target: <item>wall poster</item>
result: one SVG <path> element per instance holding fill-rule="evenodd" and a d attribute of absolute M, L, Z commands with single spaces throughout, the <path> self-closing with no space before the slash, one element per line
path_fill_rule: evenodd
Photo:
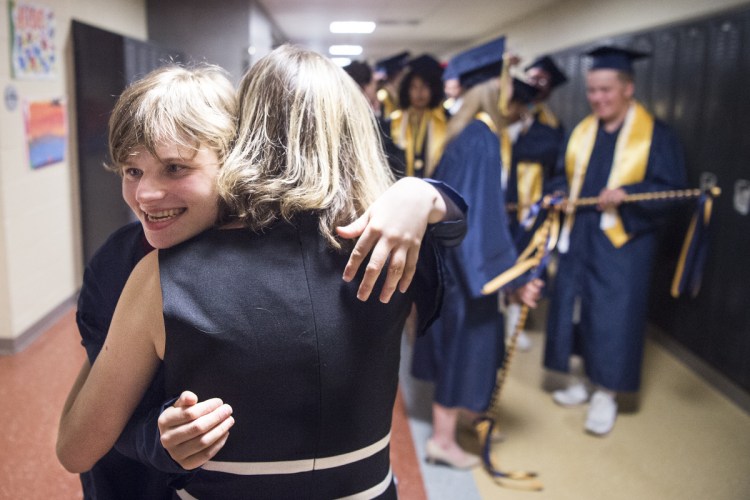
<path fill-rule="evenodd" d="M 11 1 L 8 5 L 11 41 L 11 63 L 13 77 L 19 79 L 50 79 L 56 76 L 56 68 L 57 60 L 55 42 L 56 29 L 54 11 L 50 8 L 22 2 Z"/>
<path fill-rule="evenodd" d="M 47 101 L 25 102 L 24 111 L 24 117 L 26 138 L 30 168 L 35 169 L 63 161 L 65 157 L 67 141 L 66 112 L 66 106 L 62 99 Z"/>

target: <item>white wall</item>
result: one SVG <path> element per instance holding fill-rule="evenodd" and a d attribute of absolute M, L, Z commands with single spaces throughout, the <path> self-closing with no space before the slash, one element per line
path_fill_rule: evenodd
<path fill-rule="evenodd" d="M 8 110 L 4 104 L 0 105 L 0 127 L 2 131 L 0 142 L 0 348 L 13 348 L 15 340 L 62 303 L 74 296 L 81 282 L 80 253 L 80 236 L 75 151 L 74 89 L 72 79 L 70 24 L 75 19 L 136 38 L 146 39 L 145 0 L 35 0 L 30 4 L 54 9 L 56 27 L 55 46 L 57 57 L 56 77 L 49 80 L 21 80 L 12 78 L 10 70 L 8 0 L 0 0 L 0 89 L 14 88 L 19 97 L 19 104 L 15 110 Z M 35 170 L 28 166 L 24 134 L 23 101 L 48 100 L 63 97 L 67 103 L 69 140 L 65 161 Z"/>

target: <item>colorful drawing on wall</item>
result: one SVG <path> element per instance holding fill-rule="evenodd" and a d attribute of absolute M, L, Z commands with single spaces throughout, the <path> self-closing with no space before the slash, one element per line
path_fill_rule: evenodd
<path fill-rule="evenodd" d="M 55 77 L 57 57 L 55 47 L 55 36 L 56 32 L 54 11 L 49 8 L 21 2 L 11 2 L 9 4 L 9 20 L 10 24 L 12 69 L 14 78 L 35 79 L 47 79 Z"/>
<path fill-rule="evenodd" d="M 65 103 L 61 100 L 54 100 L 50 101 L 26 102 L 24 108 L 24 114 L 29 163 L 32 169 L 38 168 L 63 161 L 65 157 L 67 139 Z"/>

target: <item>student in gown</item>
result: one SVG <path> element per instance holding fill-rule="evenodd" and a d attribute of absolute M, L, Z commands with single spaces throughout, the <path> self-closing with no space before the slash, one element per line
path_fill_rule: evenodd
<path fill-rule="evenodd" d="M 181 243 L 203 227 L 212 225 L 211 217 L 216 205 L 215 177 L 235 134 L 236 99 L 234 89 L 221 68 L 207 65 L 188 68 L 170 66 L 159 69 L 132 85 L 120 98 L 110 126 L 110 143 L 115 170 L 123 174 L 124 186 L 140 186 L 139 190 L 123 189 L 123 195 L 141 222 L 129 224 L 112 235 L 87 266 L 79 301 L 77 321 L 89 358 L 82 369 L 83 380 L 102 349 L 117 302 L 132 268 L 155 247 L 165 249 Z M 172 498 L 173 490 L 168 486 L 178 487 L 190 478 L 188 470 L 196 468 L 214 455 L 224 444 L 233 420 L 230 407 L 217 397 L 199 403 L 194 393 L 186 392 L 178 397 L 165 395 L 163 370 L 159 369 L 116 446 L 81 476 L 86 498 Z M 375 247 L 358 295 L 366 301 L 388 253 L 392 255 L 391 264 L 402 268 L 403 274 L 389 267 L 388 284 L 379 284 L 384 293 L 380 298 L 387 303 L 391 288 L 405 287 L 415 255 L 413 221 L 403 226 L 404 214 L 398 215 L 389 206 L 413 202 L 420 206 L 431 203 L 432 193 L 417 186 L 398 183 L 387 191 L 380 207 L 373 205 L 361 219 L 341 230 L 344 237 L 362 235 L 345 270 L 349 280 L 370 248 Z M 447 244 L 460 238 L 460 221 L 434 226 L 432 233 Z M 443 185 L 437 188 L 445 190 L 446 204 L 451 205 L 452 191 Z M 381 237 L 379 227 L 388 227 L 388 237 Z M 168 210 L 156 210 L 156 204 L 173 207 Z M 398 191 L 402 193 L 400 201 L 392 196 Z M 144 170 L 150 173 L 141 183 Z"/>
<path fill-rule="evenodd" d="M 563 406 L 581 405 L 590 400 L 585 426 L 586 432 L 604 436 L 613 428 L 617 413 L 616 393 L 638 391 L 640 384 L 650 273 L 656 241 L 655 231 L 667 207 L 662 203 L 621 204 L 628 194 L 684 188 L 686 181 L 683 153 L 675 135 L 664 123 L 654 118 L 634 97 L 633 61 L 647 55 L 618 47 L 602 46 L 587 53 L 593 63 L 586 76 L 586 94 L 593 113 L 580 122 L 572 132 L 558 166 L 561 182 L 552 184 L 564 187 L 570 199 L 599 197 L 598 209 L 568 209 L 560 236 L 558 269 L 551 291 L 544 364 L 548 369 L 569 372 L 571 354 L 581 355 L 587 380 L 571 379 L 568 388 L 553 392 L 554 401 Z"/>
<path fill-rule="evenodd" d="M 508 88 L 510 92 L 501 92 L 500 108 L 509 125 L 502 130 L 501 143 L 504 167 L 504 185 L 507 203 L 511 208 L 508 215 L 512 236 L 520 253 L 526 248 L 536 227 L 534 215 L 529 215 L 532 204 L 541 200 L 545 183 L 551 179 L 555 172 L 556 163 L 564 140 L 562 128 L 557 119 L 549 110 L 545 102 L 553 89 L 567 80 L 548 55 L 536 60 L 526 68 L 525 81 L 510 76 L 510 72 L 504 70 L 501 79 L 501 88 Z M 512 305 L 506 310 L 507 327 L 506 334 L 511 334 L 520 314 L 520 307 Z M 518 334 L 516 346 L 523 352 L 532 348 L 532 340 L 524 330 Z M 513 97 L 520 92 L 528 96 L 519 115 L 518 101 L 513 106 Z M 514 62 L 519 59 L 506 55 L 504 60 Z"/>
<path fill-rule="evenodd" d="M 550 55 L 543 55 L 538 57 L 524 68 L 525 80 L 539 90 L 535 102 L 533 113 L 535 120 L 558 131 L 561 141 L 564 133 L 562 125 L 557 117 L 552 111 L 547 103 L 548 100 L 554 90 L 568 81 L 567 77 L 564 73 L 558 66 Z"/>
<path fill-rule="evenodd" d="M 466 90 L 460 111 L 451 120 L 448 144 L 433 177 L 456 186 L 469 204 L 467 237 L 460 247 L 444 249 L 446 291 L 441 315 L 425 336 L 417 338 L 414 346 L 412 372 L 416 378 L 433 382 L 436 386 L 432 408 L 433 433 L 426 443 L 427 460 L 460 469 L 471 469 L 480 463 L 479 458 L 463 450 L 456 441 L 456 429 L 460 410 L 472 417 L 487 410 L 498 371 L 502 364 L 505 351 L 503 317 L 499 309 L 499 297 L 497 293 L 485 296 L 481 292 L 483 285 L 513 265 L 516 259 L 516 251 L 509 232 L 502 185 L 502 167 L 498 129 L 499 76 L 503 50 L 495 44 L 490 44 L 461 60 L 458 71 Z M 514 292 L 513 299 L 535 307 L 541 284 L 537 279 Z"/>
<path fill-rule="evenodd" d="M 511 152 L 504 152 L 504 159 L 513 158 L 505 162 L 508 169 L 506 199 L 509 204 L 518 204 L 520 209 L 511 214 L 512 235 L 520 247 L 525 247 L 528 233 L 518 226 L 524 220 L 530 205 L 541 198 L 544 184 L 555 174 L 556 164 L 564 139 L 562 126 L 557 118 L 549 109 L 546 102 L 554 89 L 567 82 L 567 78 L 554 62 L 550 56 L 545 55 L 537 58 L 526 67 L 521 82 L 532 86 L 536 89 L 527 109 L 523 110 L 522 118 L 509 117 L 510 124 L 506 128 L 513 147 L 508 147 L 507 143 L 502 145 Z M 501 97 L 500 107 L 505 115 L 508 111 L 508 99 L 520 85 L 519 79 L 513 77 L 504 67 L 500 85 L 512 90 Z M 509 65 L 517 65 L 521 59 L 507 53 L 504 58 Z"/>
<path fill-rule="evenodd" d="M 392 171 L 397 178 L 403 177 L 405 170 L 405 160 L 404 151 L 400 148 L 396 146 L 390 136 L 390 130 L 389 122 L 380 115 L 380 103 L 377 96 L 377 83 L 375 75 L 369 65 L 363 61 L 354 61 L 343 68 L 360 87 L 370 103 L 378 119 L 381 139 L 388 163 Z"/>
<path fill-rule="evenodd" d="M 404 51 L 399 53 L 377 61 L 375 65 L 375 75 L 378 82 L 377 98 L 380 104 L 379 112 L 376 112 L 376 116 L 386 119 L 395 111 L 399 109 L 399 89 L 400 83 L 406 71 L 407 64 L 410 58 L 410 52 Z"/>
<path fill-rule="evenodd" d="M 447 117 L 442 105 L 444 98 L 442 79 L 442 65 L 430 55 L 425 54 L 411 60 L 408 65 L 408 69 L 399 86 L 399 98 L 400 108 L 389 116 L 391 137 L 395 144 L 404 151 L 405 161 L 405 175 L 423 178 L 430 178 L 440 159 L 445 144 L 447 129 Z"/>

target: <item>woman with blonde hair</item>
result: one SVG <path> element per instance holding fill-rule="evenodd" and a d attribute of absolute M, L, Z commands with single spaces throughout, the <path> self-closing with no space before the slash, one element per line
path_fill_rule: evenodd
<path fill-rule="evenodd" d="M 500 87 L 496 72 L 492 71 L 466 91 L 461 109 L 449 122 L 449 137 L 443 156 L 432 178 L 457 187 L 471 208 L 467 215 L 468 232 L 466 240 L 458 247 L 445 249 L 445 298 L 440 318 L 430 327 L 428 335 L 418 338 L 415 344 L 412 372 L 418 378 L 435 383 L 432 411 L 433 432 L 426 445 L 427 460 L 459 469 L 470 469 L 480 464 L 479 458 L 464 451 L 455 440 L 459 411 L 463 411 L 474 417 L 486 411 L 505 352 L 503 316 L 498 307 L 498 294 L 483 295 L 481 291 L 485 284 L 513 265 L 516 259 L 516 250 L 509 233 L 503 191 L 501 149 L 498 126 L 504 121 L 498 110 Z M 514 292 L 514 299 L 535 306 L 542 282 L 535 281 Z"/>
<path fill-rule="evenodd" d="M 106 343 L 87 380 L 79 380 L 66 404 L 58 438 L 58 456 L 68 470 L 84 470 L 113 444 L 159 364 L 163 359 L 166 393 L 176 395 L 186 386 L 198 394 L 212 394 L 232 405 L 232 436 L 222 438 L 220 451 L 198 469 L 177 496 L 184 498 L 297 498 L 375 497 L 396 498 L 389 458 L 390 422 L 397 384 L 401 330 L 413 303 L 417 305 L 424 329 L 438 312 L 442 289 L 436 254 L 427 232 L 412 286 L 395 295 L 385 287 L 389 277 L 379 278 L 373 290 L 382 299 L 364 301 L 352 279 L 356 265 L 347 264 L 349 244 L 341 240 L 339 226 L 361 219 L 377 206 L 389 206 L 392 179 L 378 143 L 374 117 L 357 85 L 339 68 L 319 54 L 284 45 L 260 60 L 244 77 L 239 90 L 238 136 L 219 174 L 218 190 L 222 198 L 213 211 L 225 223 L 220 229 L 208 225 L 187 241 L 149 254 L 136 266 L 120 298 Z M 426 182 L 409 180 L 419 198 L 431 202 L 409 205 L 410 217 L 435 223 L 445 217 L 446 203 Z M 143 213 L 157 225 L 185 212 L 179 207 L 161 207 Z M 403 266 L 415 259 L 406 248 L 396 248 L 390 258 Z M 379 264 L 371 262 L 358 276 L 374 272 Z M 402 272 L 388 265 L 388 275 Z"/>

